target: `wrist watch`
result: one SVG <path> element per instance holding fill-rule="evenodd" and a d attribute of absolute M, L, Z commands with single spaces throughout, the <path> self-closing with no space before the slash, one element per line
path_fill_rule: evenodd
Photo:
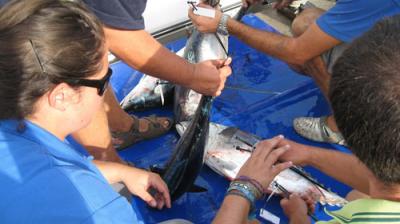
<path fill-rule="evenodd" d="M 218 25 L 217 30 L 218 33 L 223 35 L 227 35 L 229 34 L 227 24 L 227 22 L 230 17 L 230 16 L 226 14 L 222 14 L 221 18 Z"/>

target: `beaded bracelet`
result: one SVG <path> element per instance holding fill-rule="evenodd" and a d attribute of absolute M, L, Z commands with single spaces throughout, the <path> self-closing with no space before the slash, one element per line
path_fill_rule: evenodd
<path fill-rule="evenodd" d="M 240 196 L 244 198 L 250 202 L 250 208 L 249 219 L 253 219 L 256 217 L 255 208 L 255 203 L 257 196 L 256 192 L 258 191 L 255 187 L 248 183 L 249 182 L 244 183 L 236 181 L 232 181 L 226 195 L 231 195 L 231 194 Z"/>
<path fill-rule="evenodd" d="M 248 181 L 254 185 L 259 191 L 263 193 L 267 192 L 267 191 L 262 185 L 261 183 L 256 180 L 251 178 L 247 176 L 240 176 L 236 178 L 235 177 L 234 181 L 238 180 L 239 181 Z"/>
<path fill-rule="evenodd" d="M 249 191 L 254 195 L 255 199 L 260 199 L 262 197 L 263 193 L 258 190 L 251 182 L 245 181 L 232 181 L 230 185 L 231 187 L 234 186 L 243 188 Z"/>

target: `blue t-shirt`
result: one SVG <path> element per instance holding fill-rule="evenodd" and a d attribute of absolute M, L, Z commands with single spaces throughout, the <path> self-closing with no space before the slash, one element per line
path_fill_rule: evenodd
<path fill-rule="evenodd" d="M 85 4 L 89 7 L 104 24 L 111 27 L 119 29 L 134 30 L 140 30 L 145 28 L 144 24 L 144 20 L 142 15 L 144 11 L 146 6 L 147 0 L 84 0 Z"/>
<path fill-rule="evenodd" d="M 90 157 L 84 157 L 70 146 L 45 130 L 28 121 L 23 122 L 23 128 L 18 129 L 21 123 L 15 120 L 2 120 L 0 126 L 0 223 L 4 224 L 49 223 L 83 223 L 87 224 L 100 223 L 143 223 L 141 216 L 133 211 L 132 207 L 126 200 L 113 190 L 99 171 L 93 164 Z"/>
<path fill-rule="evenodd" d="M 147 0 L 83 0 L 87 6 L 101 21 L 103 23 L 108 26 L 119 29 L 132 30 L 141 30 L 145 28 L 144 19 L 142 15 L 146 7 Z M 11 0 L 0 0 L 0 7 L 6 3 Z"/>
<path fill-rule="evenodd" d="M 317 21 L 318 26 L 326 33 L 335 38 L 343 42 L 347 42 L 348 43 L 360 36 L 371 28 L 378 21 L 385 17 L 393 15 L 400 14 L 400 0 L 338 0 L 335 6 L 322 15 Z"/>

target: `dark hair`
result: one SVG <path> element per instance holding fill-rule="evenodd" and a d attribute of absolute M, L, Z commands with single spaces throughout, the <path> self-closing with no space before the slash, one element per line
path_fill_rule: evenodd
<path fill-rule="evenodd" d="M 332 78 L 330 85 L 330 99 L 337 124 L 351 150 L 373 173 L 378 179 L 388 185 L 400 183 L 400 31 L 400 15 L 387 18 L 379 22 L 368 32 L 351 44 L 334 66 Z"/>
<path fill-rule="evenodd" d="M 0 9 L 0 119 L 22 119 L 34 112 L 34 103 L 55 85 L 62 82 L 66 78 L 78 78 L 89 77 L 100 71 L 102 67 L 102 60 L 105 53 L 104 36 L 101 24 L 80 1 L 54 0 L 16 0 L 8 3 Z"/>

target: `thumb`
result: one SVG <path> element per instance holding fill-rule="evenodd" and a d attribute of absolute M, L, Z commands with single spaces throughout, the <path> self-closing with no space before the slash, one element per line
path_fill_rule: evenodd
<path fill-rule="evenodd" d="M 212 60 L 211 62 L 215 67 L 220 68 L 224 66 L 228 66 L 231 62 L 233 60 L 229 57 L 226 59 L 220 59 Z"/>
<path fill-rule="evenodd" d="M 284 208 L 286 207 L 289 202 L 290 201 L 286 198 L 283 198 L 280 202 L 281 207 Z"/>

